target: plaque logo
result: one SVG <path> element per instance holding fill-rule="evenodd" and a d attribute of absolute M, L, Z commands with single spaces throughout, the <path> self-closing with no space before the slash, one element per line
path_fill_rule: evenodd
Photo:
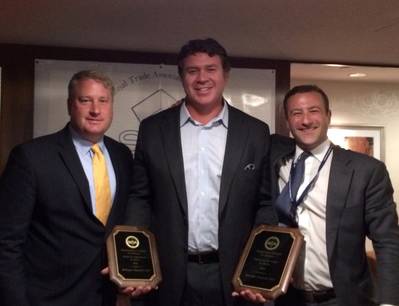
<path fill-rule="evenodd" d="M 270 251 L 276 250 L 279 246 L 280 245 L 280 241 L 278 237 L 274 236 L 270 236 L 265 242 L 265 248 Z"/>
<path fill-rule="evenodd" d="M 132 249 L 135 249 L 139 247 L 140 243 L 139 239 L 138 239 L 134 236 L 128 236 L 125 240 L 125 242 L 128 247 Z"/>

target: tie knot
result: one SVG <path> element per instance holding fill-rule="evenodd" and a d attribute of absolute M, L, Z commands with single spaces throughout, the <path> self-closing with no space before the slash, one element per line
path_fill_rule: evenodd
<path fill-rule="evenodd" d="M 304 162 L 308 157 L 312 155 L 312 153 L 308 151 L 303 151 L 300 155 L 297 160 L 297 164 L 299 162 Z"/>
<path fill-rule="evenodd" d="M 101 149 L 100 148 L 98 144 L 96 144 L 92 146 L 91 149 L 95 155 L 96 154 L 102 155 Z"/>

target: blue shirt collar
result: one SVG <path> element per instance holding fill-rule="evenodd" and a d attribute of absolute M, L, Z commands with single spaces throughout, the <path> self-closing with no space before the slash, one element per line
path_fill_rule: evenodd
<path fill-rule="evenodd" d="M 212 125 L 215 122 L 221 122 L 227 129 L 228 127 L 228 108 L 227 103 L 224 99 L 223 102 L 223 107 L 219 114 L 209 122 L 205 125 L 208 126 Z M 188 121 L 190 121 L 197 125 L 202 125 L 194 120 L 191 116 L 186 106 L 186 101 L 185 103 L 184 99 L 180 109 L 180 127 L 184 126 Z"/>
<path fill-rule="evenodd" d="M 87 140 L 80 136 L 80 135 L 77 131 L 73 129 L 73 128 L 70 123 L 68 126 L 72 137 L 72 140 L 77 151 L 78 151 L 79 155 L 84 155 L 91 152 L 91 148 L 93 145 L 93 143 Z M 104 154 L 105 150 L 105 145 L 102 137 L 100 141 L 98 142 L 97 143 Z"/>

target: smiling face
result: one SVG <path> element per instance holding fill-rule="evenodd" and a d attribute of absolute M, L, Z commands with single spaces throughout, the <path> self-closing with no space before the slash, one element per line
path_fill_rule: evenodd
<path fill-rule="evenodd" d="M 287 123 L 289 128 L 295 139 L 298 146 L 307 151 L 311 150 L 315 148 L 327 139 L 327 132 L 331 117 L 331 112 L 326 108 L 321 95 L 317 92 L 308 92 L 304 93 L 297 93 L 290 97 L 287 102 Z"/>
<path fill-rule="evenodd" d="M 70 123 L 74 130 L 80 134 L 85 139 L 93 143 L 98 142 L 103 136 L 111 124 L 113 115 L 113 101 L 110 89 L 105 87 L 102 83 L 92 79 L 84 79 L 77 82 L 74 88 L 74 92 L 68 101 L 68 110 L 70 117 Z"/>
<path fill-rule="evenodd" d="M 187 96 L 186 99 L 188 106 L 193 108 L 198 112 L 211 112 L 221 109 L 223 104 L 223 91 L 228 78 L 228 73 L 223 70 L 221 59 L 218 55 L 210 56 L 206 53 L 199 52 L 188 56 L 183 60 L 182 79 L 183 86 Z"/>

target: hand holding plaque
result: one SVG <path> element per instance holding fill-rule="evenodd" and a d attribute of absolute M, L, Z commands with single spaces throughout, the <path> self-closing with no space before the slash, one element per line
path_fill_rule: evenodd
<path fill-rule="evenodd" d="M 267 299 L 274 299 L 287 291 L 291 276 L 295 266 L 303 241 L 303 237 L 298 229 L 273 226 L 261 225 L 252 231 L 233 277 L 233 286 L 236 291 L 240 291 L 246 289 L 250 289 L 254 292 L 259 293 Z"/>
<path fill-rule="evenodd" d="M 155 241 L 153 234 L 148 230 L 142 227 L 126 226 L 115 226 L 111 233 L 107 239 L 107 250 L 110 273 L 110 279 L 121 287 L 129 287 L 148 286 L 155 287 L 162 279 Z"/>

